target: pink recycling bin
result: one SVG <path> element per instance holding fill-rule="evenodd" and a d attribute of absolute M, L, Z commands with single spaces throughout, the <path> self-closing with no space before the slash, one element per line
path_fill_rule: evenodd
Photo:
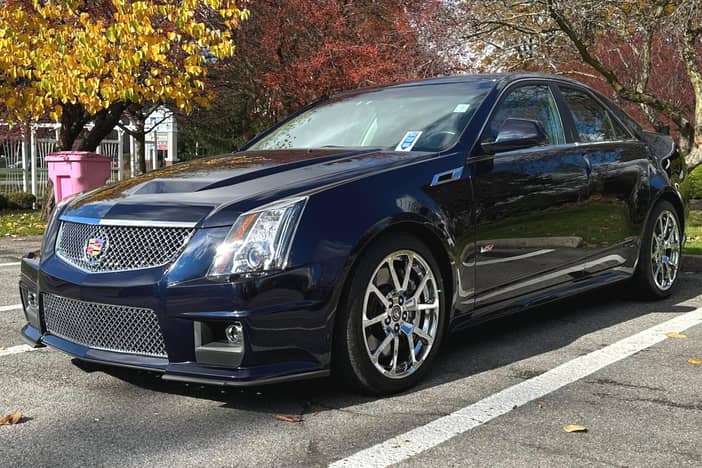
<path fill-rule="evenodd" d="M 46 156 L 49 177 L 53 183 L 55 196 L 57 202 L 72 195 L 102 186 L 110 179 L 112 159 L 110 157 L 88 152 L 67 151 L 63 152 L 52 153 Z"/>

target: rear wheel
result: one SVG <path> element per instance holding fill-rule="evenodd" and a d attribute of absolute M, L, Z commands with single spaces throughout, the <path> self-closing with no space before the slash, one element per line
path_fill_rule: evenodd
<path fill-rule="evenodd" d="M 443 283 L 438 265 L 431 252 L 423 243 L 413 237 L 396 235 L 384 238 L 372 245 L 363 255 L 351 278 L 340 310 L 336 347 L 337 369 L 347 382 L 368 393 L 385 394 L 399 392 L 416 384 L 429 369 L 443 336 L 445 316 L 445 303 L 442 291 Z"/>
<path fill-rule="evenodd" d="M 681 258 L 682 236 L 680 220 L 674 207 L 668 201 L 661 201 L 654 208 L 649 219 L 642 243 L 636 275 L 636 279 L 639 285 L 645 292 L 648 297 L 656 299 L 667 297 L 672 293 L 677 282 Z"/>

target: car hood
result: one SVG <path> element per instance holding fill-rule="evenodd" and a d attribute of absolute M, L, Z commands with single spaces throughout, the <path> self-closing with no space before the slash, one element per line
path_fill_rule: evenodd
<path fill-rule="evenodd" d="M 318 150 L 295 150 L 253 151 L 210 157 L 174 165 L 98 189 L 71 202 L 63 209 L 62 218 L 94 222 L 100 219 L 181 223 L 197 223 L 203 227 L 230 225 L 239 213 L 281 198 L 316 190 L 354 178 L 431 157 L 433 153 L 371 150 L 355 151 L 336 149 Z"/>

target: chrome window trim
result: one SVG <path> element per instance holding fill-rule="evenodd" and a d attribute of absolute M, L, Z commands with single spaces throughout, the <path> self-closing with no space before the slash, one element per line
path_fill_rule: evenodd
<path fill-rule="evenodd" d="M 573 144 L 576 146 L 598 146 L 615 144 L 634 143 L 641 143 L 641 141 L 637 139 L 630 140 L 609 140 L 593 142 L 574 142 Z"/>

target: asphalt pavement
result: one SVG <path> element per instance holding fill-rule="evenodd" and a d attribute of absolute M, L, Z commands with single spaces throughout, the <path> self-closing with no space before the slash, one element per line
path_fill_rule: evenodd
<path fill-rule="evenodd" d="M 37 240 L 0 240 L 0 416 L 19 409 L 26 416 L 18 426 L 0 426 L 0 460 L 8 466 L 269 466 L 382 465 L 389 462 L 413 466 L 702 466 L 702 366 L 689 363 L 702 353 L 702 274 L 684 274 L 673 298 L 658 302 L 643 302 L 619 285 L 479 326 L 449 337 L 427 381 L 409 392 L 388 398 L 372 398 L 351 393 L 327 379 L 239 390 L 162 381 L 153 373 L 83 365 L 61 352 L 44 348 L 27 352 L 18 334 L 23 321 L 16 284 L 20 273 L 16 263 L 23 252 L 38 248 Z M 587 432 L 566 433 L 564 427 L 571 424 L 583 425 Z M 278 416 L 302 416 L 302 422 L 284 422 Z M 682 332 L 687 338 L 667 338 L 666 332 Z"/>

